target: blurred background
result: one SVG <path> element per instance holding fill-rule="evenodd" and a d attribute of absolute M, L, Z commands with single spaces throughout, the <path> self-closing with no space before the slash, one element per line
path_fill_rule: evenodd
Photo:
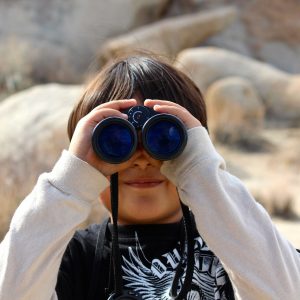
<path fill-rule="evenodd" d="M 69 113 L 81 94 L 84 82 L 107 62 L 121 54 L 128 54 L 141 49 L 157 53 L 182 70 L 195 81 L 205 96 L 207 105 L 210 133 L 216 147 L 226 160 L 229 171 L 240 178 L 259 202 L 268 210 L 279 229 L 296 247 L 300 248 L 300 20 L 300 2 L 296 0 L 254 0 L 250 1 L 234 0 L 76 0 L 0 0 L 0 237 L 0 241 L 7 231 L 12 216 L 17 206 L 32 189 L 39 175 L 43 172 L 50 171 L 62 150 L 68 147 L 66 128 Z M 87 222 L 99 222 L 105 213 L 102 207 L 98 204 Z"/>

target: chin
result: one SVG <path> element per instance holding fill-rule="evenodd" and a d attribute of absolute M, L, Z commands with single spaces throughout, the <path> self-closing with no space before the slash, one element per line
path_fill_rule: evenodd
<path fill-rule="evenodd" d="M 137 217 L 125 217 L 121 218 L 119 217 L 118 223 L 124 225 L 144 224 L 154 224 L 158 223 L 159 218 L 149 217 L 144 217 L 141 216 Z"/>
<path fill-rule="evenodd" d="M 181 210 L 178 212 L 173 213 L 175 214 L 162 214 L 158 215 L 140 214 L 139 212 L 138 216 L 127 216 L 121 217 L 119 223 L 122 224 L 126 225 L 133 224 L 160 224 L 173 223 L 177 222 L 181 220 L 182 216 Z"/>

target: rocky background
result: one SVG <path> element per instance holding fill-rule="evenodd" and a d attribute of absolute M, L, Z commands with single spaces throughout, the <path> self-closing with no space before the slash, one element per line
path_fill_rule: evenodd
<path fill-rule="evenodd" d="M 85 80 L 108 61 L 118 55 L 144 49 L 161 55 L 189 75 L 205 94 L 208 109 L 210 133 L 218 150 L 224 157 L 229 171 L 242 179 L 257 200 L 265 206 L 280 229 L 296 247 L 300 248 L 300 35 L 300 3 L 296 0 L 255 0 L 251 1 L 231 0 L 101 0 L 85 2 L 78 0 L 53 1 L 43 0 L 0 0 L 0 204 L 0 240 L 7 231 L 11 217 L 18 205 L 32 189 L 40 173 L 50 170 L 64 148 L 68 146 L 66 123 L 72 107 L 79 97 Z M 97 205 L 88 222 L 98 221 L 105 213 L 102 207 Z"/>

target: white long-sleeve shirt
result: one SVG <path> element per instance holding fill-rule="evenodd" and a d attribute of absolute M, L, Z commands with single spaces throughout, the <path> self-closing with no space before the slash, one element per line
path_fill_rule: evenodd
<path fill-rule="evenodd" d="M 161 172 L 177 186 L 181 200 L 190 207 L 194 214 L 198 230 L 212 251 L 220 258 L 233 284 L 236 299 L 254 300 L 286 300 L 300 300 L 300 256 L 294 248 L 277 230 L 266 211 L 255 201 L 241 182 L 226 171 L 225 163 L 212 144 L 206 130 L 202 126 L 188 130 L 188 143 L 183 153 L 178 158 L 163 163 Z M 52 171 L 41 175 L 31 194 L 21 203 L 12 220 L 9 231 L 0 245 L 0 300 L 57 300 L 55 289 L 59 267 L 65 250 L 76 229 L 86 220 L 99 195 L 109 184 L 108 180 L 97 170 L 65 150 Z"/>

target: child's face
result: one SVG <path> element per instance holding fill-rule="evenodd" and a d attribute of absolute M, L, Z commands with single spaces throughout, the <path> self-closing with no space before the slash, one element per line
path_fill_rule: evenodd
<path fill-rule="evenodd" d="M 134 156 L 126 168 L 119 172 L 119 215 L 118 222 L 121 224 L 136 224 L 167 223 L 176 222 L 180 220 L 182 216 L 180 203 L 176 188 L 167 178 L 160 173 L 161 162 L 150 157 L 141 146 L 139 147 Z M 99 197 L 107 209 L 111 212 L 110 197 L 110 190 L 108 187 Z"/>

